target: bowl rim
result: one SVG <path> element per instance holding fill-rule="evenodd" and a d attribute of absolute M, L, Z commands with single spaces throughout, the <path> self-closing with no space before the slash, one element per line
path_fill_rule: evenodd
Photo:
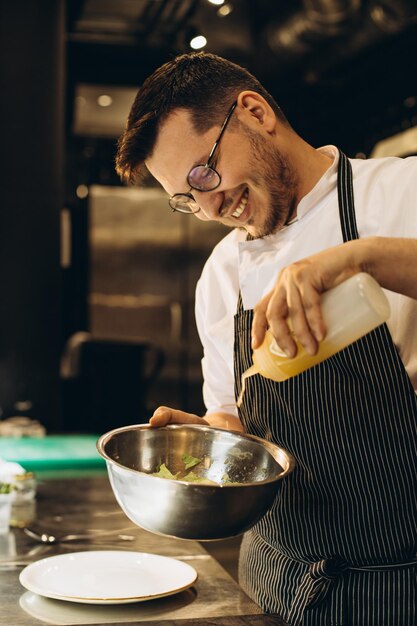
<path fill-rule="evenodd" d="M 286 461 L 286 465 L 279 476 L 258 481 L 235 484 L 229 483 L 211 485 L 213 484 L 196 483 L 172 478 L 169 482 L 185 485 L 189 487 L 200 488 L 222 489 L 227 488 L 249 488 L 255 485 L 263 485 L 280 481 L 292 472 L 296 464 L 294 457 L 285 449 L 274 443 L 248 433 L 215 427 L 208 426 L 204 424 L 169 424 L 159 427 L 154 427 L 146 423 L 144 424 L 136 424 L 115 428 L 101 435 L 96 443 L 97 450 L 100 455 L 106 462 L 121 468 L 126 471 L 134 475 L 148 476 L 150 478 L 166 481 L 166 478 L 160 477 L 127 467 L 113 459 L 105 452 L 105 446 L 112 437 L 123 432 L 140 429 L 147 430 L 201 430 L 209 432 L 217 432 L 226 433 L 240 438 L 247 439 L 265 447 L 277 465 L 280 465 L 268 449 L 268 447 L 274 448 L 284 455 Z"/>

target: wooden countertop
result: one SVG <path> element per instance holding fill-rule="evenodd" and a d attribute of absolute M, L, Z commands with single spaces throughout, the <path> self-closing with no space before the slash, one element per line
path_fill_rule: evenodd
<path fill-rule="evenodd" d="M 13 528 L 8 535 L 0 536 L 0 585 L 1 605 L 0 626 L 39 626 L 39 624 L 72 625 L 136 624 L 142 626 L 156 623 L 160 626 L 286 626 L 278 616 L 265 615 L 257 605 L 248 598 L 233 579 L 205 549 L 199 542 L 187 541 L 155 535 L 135 526 L 124 514 L 116 502 L 106 475 L 86 478 L 47 480 L 39 484 L 36 501 L 36 519 L 26 525 L 36 528 L 41 528 L 58 536 L 68 533 L 78 533 L 93 529 L 117 531 L 134 536 L 134 541 L 117 543 L 112 537 L 91 542 L 83 541 L 50 545 L 37 544 L 27 537 L 20 528 Z M 26 590 L 19 584 L 19 575 L 24 566 L 43 557 L 82 551 L 85 550 L 125 550 L 160 554 L 186 561 L 197 570 L 198 578 L 193 587 L 169 597 L 125 605 L 87 605 L 44 598 Z"/>

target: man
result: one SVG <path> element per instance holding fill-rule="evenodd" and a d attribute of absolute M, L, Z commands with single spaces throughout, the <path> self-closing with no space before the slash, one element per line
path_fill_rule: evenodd
<path fill-rule="evenodd" d="M 116 169 L 125 181 L 134 181 L 146 167 L 168 192 L 170 208 L 207 220 L 216 220 L 234 229 L 214 249 L 196 289 L 196 320 L 203 345 L 204 396 L 208 414 L 203 418 L 161 406 L 149 422 L 156 427 L 171 422 L 202 423 L 245 431 L 276 442 L 295 456 L 297 469 L 284 481 L 272 509 L 243 538 L 239 568 L 241 586 L 266 611 L 278 613 L 292 626 L 412 626 L 417 620 L 416 560 L 417 548 L 416 466 L 417 368 L 417 159 L 349 160 L 332 145 L 316 150 L 296 134 L 271 96 L 248 71 L 209 53 L 183 55 L 159 68 L 140 88 L 119 144 Z M 361 270 L 370 273 L 387 291 L 392 311 L 390 321 L 335 356 L 290 380 L 277 384 L 258 375 L 249 378 L 241 409 L 235 409 L 242 372 L 252 365 L 251 350 L 261 344 L 267 326 L 290 357 L 297 349 L 288 327 L 312 355 L 326 332 L 320 309 L 320 294 Z"/>

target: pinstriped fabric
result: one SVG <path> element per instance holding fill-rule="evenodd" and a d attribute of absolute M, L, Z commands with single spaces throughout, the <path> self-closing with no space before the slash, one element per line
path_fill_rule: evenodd
<path fill-rule="evenodd" d="M 354 207 L 353 200 L 353 178 L 352 169 L 348 160 L 343 153 L 339 150 L 338 177 L 338 193 L 339 211 L 344 242 L 359 238 L 354 210 L 349 210 Z"/>
<path fill-rule="evenodd" d="M 416 569 L 412 567 L 367 572 L 339 567 L 338 563 L 347 563 L 350 567 L 385 566 L 410 560 L 417 554 L 417 529 L 416 483 L 417 469 L 416 396 L 386 326 L 382 326 L 323 363 L 283 383 L 277 383 L 257 375 L 248 379 L 240 416 L 247 431 L 277 443 L 291 452 L 298 462 L 295 471 L 283 481 L 273 507 L 245 537 L 242 544 L 239 572 L 242 586 L 266 611 L 278 613 L 294 626 L 417 626 Z M 241 298 L 235 324 L 235 392 L 239 394 L 241 374 L 252 364 L 250 333 L 253 311 L 242 311 Z M 342 154 L 339 166 L 339 192 L 341 223 L 344 240 L 357 236 L 352 193 L 349 187 L 350 165 Z M 341 189 L 340 180 L 347 181 Z M 335 575 L 330 569 L 336 564 Z"/>

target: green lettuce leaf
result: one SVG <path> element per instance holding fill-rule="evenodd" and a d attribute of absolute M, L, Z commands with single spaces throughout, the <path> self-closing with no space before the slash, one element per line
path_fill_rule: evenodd
<path fill-rule="evenodd" d="M 186 454 L 183 454 L 181 458 L 184 463 L 185 467 L 185 470 L 192 469 L 190 468 L 194 467 L 200 463 L 202 459 Z"/>

